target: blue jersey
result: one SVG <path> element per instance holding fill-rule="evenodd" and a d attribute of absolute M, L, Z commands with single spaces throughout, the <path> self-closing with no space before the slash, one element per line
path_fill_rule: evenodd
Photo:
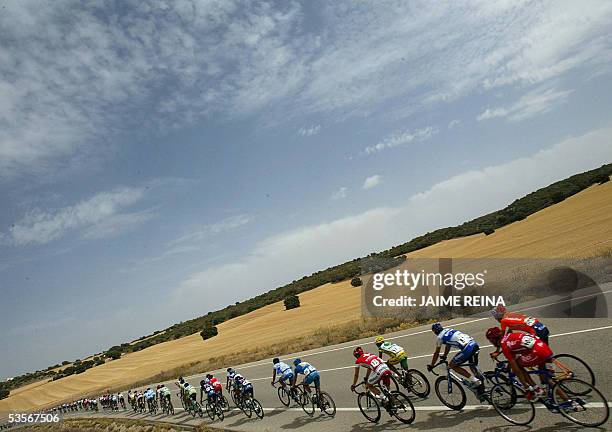
<path fill-rule="evenodd" d="M 437 345 L 440 346 L 444 344 L 453 347 L 457 348 L 462 349 L 470 343 L 474 341 L 472 337 L 466 334 L 451 328 L 444 328 L 437 336 Z"/>
<path fill-rule="evenodd" d="M 147 390 L 144 394 L 145 398 L 149 400 L 155 398 L 156 395 L 154 391 L 150 390 Z"/>
<path fill-rule="evenodd" d="M 302 374 L 306 376 L 314 372 L 317 372 L 317 369 L 309 363 L 307 362 L 302 362 L 295 366 L 295 373 L 298 374 Z"/>

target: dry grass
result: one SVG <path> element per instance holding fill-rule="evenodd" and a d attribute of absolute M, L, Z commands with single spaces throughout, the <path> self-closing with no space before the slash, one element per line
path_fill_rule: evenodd
<path fill-rule="evenodd" d="M 217 432 L 222 431 L 222 429 L 213 428 L 203 425 L 197 426 L 196 428 L 167 423 L 127 419 L 84 418 L 78 418 L 74 419 L 67 419 L 57 423 L 42 424 L 31 426 L 27 430 L 40 431 L 84 432 L 167 432 L 180 431 Z"/>
<path fill-rule="evenodd" d="M 349 280 L 336 284 L 328 284 L 299 295 L 302 307 L 285 312 L 281 301 L 219 325 L 219 335 L 203 342 L 198 334 L 159 344 L 89 370 L 84 373 L 17 392 L 0 402 L 0 411 L 22 411 L 51 405 L 65 399 L 72 399 L 91 392 L 101 392 L 110 388 L 124 388 L 139 382 L 149 382 L 176 374 L 176 370 L 197 371 L 216 368 L 236 352 L 235 346 L 253 347 L 252 351 L 241 354 L 240 361 L 232 356 L 232 363 L 266 357 L 278 353 L 279 345 L 284 352 L 294 352 L 368 335 L 367 324 L 357 336 L 351 332 L 355 322 L 361 318 L 360 290 L 350 286 Z M 595 254 L 610 254 L 612 235 L 612 181 L 601 185 L 591 187 L 560 203 L 503 228 L 488 236 L 483 234 L 443 242 L 410 254 L 410 257 L 441 257 L 460 258 L 469 257 L 550 258 L 589 257 Z M 328 328 L 322 330 L 322 323 Z"/>

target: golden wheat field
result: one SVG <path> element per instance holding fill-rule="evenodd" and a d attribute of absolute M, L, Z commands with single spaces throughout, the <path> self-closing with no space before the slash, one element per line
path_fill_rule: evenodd
<path fill-rule="evenodd" d="M 211 357 L 236 352 L 236 346 L 267 345 L 297 336 L 305 336 L 323 325 L 336 325 L 357 319 L 360 315 L 360 291 L 346 282 L 324 285 L 300 295 L 301 308 L 285 311 L 281 301 L 219 325 L 219 335 L 204 342 L 198 334 L 154 346 L 91 369 L 79 375 L 70 376 L 54 382 L 35 383 L 13 391 L 10 397 L 0 402 L 0 412 L 30 410 L 84 394 L 141 381 L 164 371 Z M 582 257 L 598 255 L 612 249 L 612 181 L 602 185 L 593 186 L 560 203 L 503 228 L 488 236 L 481 234 L 443 242 L 410 254 L 415 257 L 538 257 L 547 258 Z"/>

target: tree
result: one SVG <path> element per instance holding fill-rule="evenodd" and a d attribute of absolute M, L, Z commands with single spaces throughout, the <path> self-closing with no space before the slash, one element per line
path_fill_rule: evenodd
<path fill-rule="evenodd" d="M 300 303 L 298 295 L 294 294 L 291 294 L 284 299 L 284 303 L 286 310 L 288 310 L 300 307 Z"/>
<path fill-rule="evenodd" d="M 488 228 L 483 231 L 484 234 L 488 236 L 489 235 L 494 233 L 495 231 L 494 229 Z"/>
<path fill-rule="evenodd" d="M 351 285 L 354 287 L 358 287 L 363 285 L 362 281 L 359 277 L 355 276 L 357 277 L 353 277 L 351 281 Z"/>
<path fill-rule="evenodd" d="M 63 361 L 62 364 L 64 366 L 69 364 L 71 362 L 67 361 Z"/>
<path fill-rule="evenodd" d="M 105 356 L 114 360 L 119 359 L 121 356 L 121 351 L 113 350 L 105 353 Z"/>
<path fill-rule="evenodd" d="M 0 390 L 0 399 L 2 399 L 7 398 L 10 394 L 10 390 L 7 389 L 3 387 L 1 387 Z"/>
<path fill-rule="evenodd" d="M 203 329 L 200 333 L 200 335 L 204 341 L 215 336 L 219 333 L 216 326 L 210 323 L 203 328 Z"/>

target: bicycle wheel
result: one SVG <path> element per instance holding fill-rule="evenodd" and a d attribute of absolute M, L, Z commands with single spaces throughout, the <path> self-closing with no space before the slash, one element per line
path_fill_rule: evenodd
<path fill-rule="evenodd" d="M 465 391 L 459 382 L 455 378 L 451 377 L 450 382 L 446 376 L 440 376 L 435 382 L 435 391 L 440 401 L 446 406 L 451 409 L 459 411 L 465 406 L 467 399 Z"/>
<path fill-rule="evenodd" d="M 224 419 L 224 411 L 222 407 L 219 402 L 220 401 L 216 401 L 214 404 L 215 413 L 220 421 L 223 421 Z"/>
<path fill-rule="evenodd" d="M 313 415 L 315 410 L 315 406 L 310 393 L 308 392 L 304 392 L 302 396 L 301 403 L 302 408 L 304 412 L 310 416 L 312 416 Z"/>
<path fill-rule="evenodd" d="M 559 408 L 559 412 L 565 417 L 571 421 L 582 426 L 589 427 L 596 427 L 605 423 L 609 417 L 609 408 L 607 400 L 600 391 L 589 383 L 575 378 L 569 378 L 560 381 L 555 384 L 552 389 L 552 395 L 553 401 Z"/>
<path fill-rule="evenodd" d="M 224 411 L 229 411 L 230 409 L 229 402 L 225 395 L 222 395 L 219 401 L 221 406 Z"/>
<path fill-rule="evenodd" d="M 518 388 L 510 383 L 501 383 L 494 385 L 489 394 L 489 399 L 494 408 L 499 415 L 510 423 L 517 425 L 526 425 L 532 422 L 535 417 L 535 407 L 533 403 L 527 399 L 525 393 L 522 389 Z"/>
<path fill-rule="evenodd" d="M 595 376 L 592 370 L 588 364 L 578 357 L 570 354 L 558 354 L 552 357 L 553 360 L 552 365 L 555 371 L 555 380 L 559 381 L 565 378 L 576 378 L 595 386 Z"/>
<path fill-rule="evenodd" d="M 391 392 L 393 406 L 392 411 L 394 416 L 401 422 L 405 424 L 409 424 L 413 422 L 415 418 L 415 409 L 412 403 L 408 397 L 404 394 L 398 391 L 398 392 Z"/>
<path fill-rule="evenodd" d="M 205 409 L 208 416 L 211 420 L 214 420 L 215 412 L 214 408 L 208 400 L 205 404 Z"/>
<path fill-rule="evenodd" d="M 417 396 L 421 398 L 427 398 L 430 393 L 430 384 L 426 376 L 421 372 L 415 369 L 409 369 L 405 374 L 403 383 L 407 390 L 411 392 Z"/>
<path fill-rule="evenodd" d="M 286 387 L 279 387 L 277 393 L 278 391 L 278 396 L 280 401 L 283 405 L 287 407 L 290 405 L 291 399 L 289 392 L 284 388 Z"/>
<path fill-rule="evenodd" d="M 320 396 L 319 405 L 320 409 L 326 414 L 331 417 L 335 416 L 336 412 L 336 406 L 334 401 L 328 393 L 324 392 L 320 392 Z"/>
<path fill-rule="evenodd" d="M 237 394 L 233 391 L 231 391 L 231 397 L 236 407 L 240 408 L 240 405 L 241 403 L 239 395 Z M 280 397 L 280 392 L 279 393 L 279 399 Z M 278 389 L 280 390 L 280 388 Z"/>
<path fill-rule="evenodd" d="M 171 401 L 169 401 L 168 404 L 168 414 L 170 415 L 174 415 L 175 413 L 173 405 Z"/>
<path fill-rule="evenodd" d="M 361 412 L 367 420 L 373 423 L 376 423 L 380 420 L 381 414 L 380 406 L 377 400 L 372 394 L 368 393 L 359 393 L 358 398 L 358 405 Z"/>
<path fill-rule="evenodd" d="M 253 411 L 252 407 L 251 400 L 247 398 L 248 399 L 243 400 L 241 404 L 241 408 L 245 415 L 249 418 L 251 418 Z"/>
<path fill-rule="evenodd" d="M 264 411 L 262 406 L 258 400 L 253 398 L 252 400 L 251 398 L 251 404 L 252 410 L 256 415 L 259 419 L 263 419 L 264 415 Z"/>

